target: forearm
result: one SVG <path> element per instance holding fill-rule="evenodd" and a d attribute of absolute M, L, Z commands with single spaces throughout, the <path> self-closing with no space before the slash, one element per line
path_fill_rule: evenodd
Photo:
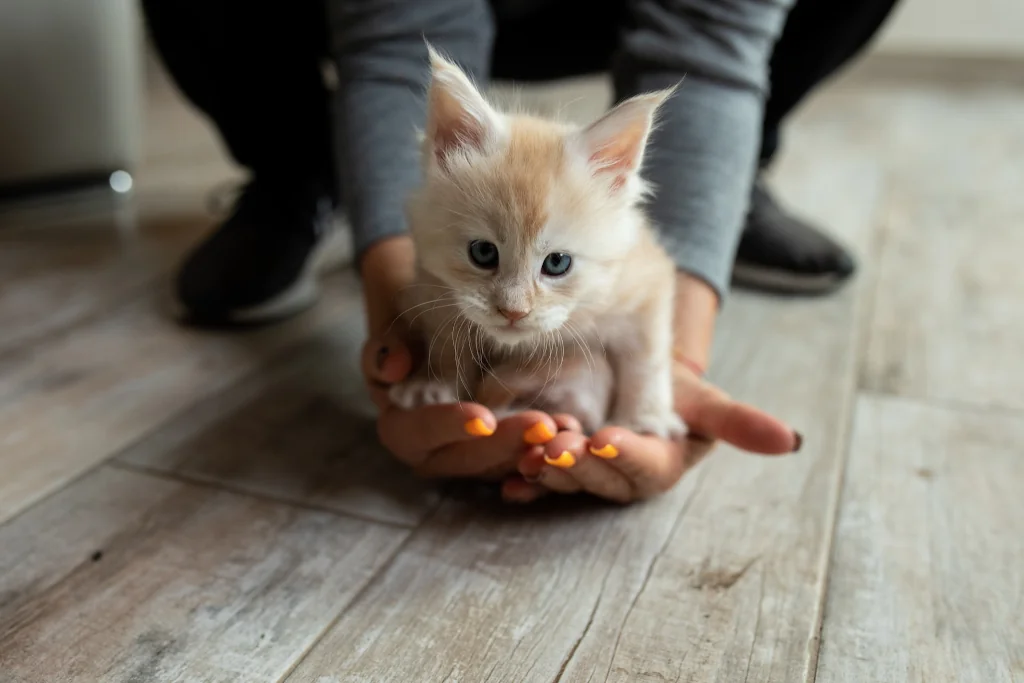
<path fill-rule="evenodd" d="M 628 0 L 635 27 L 627 32 L 614 66 L 618 98 L 680 84 L 677 93 L 661 108 L 660 122 L 650 142 L 644 174 L 656 187 L 649 211 L 678 267 L 706 281 L 721 297 L 727 289 L 734 255 L 747 209 L 757 161 L 767 80 L 767 63 L 793 0 L 733 0 L 727 4 L 716 0 Z"/>
<path fill-rule="evenodd" d="M 361 259 L 370 245 L 405 232 L 405 199 L 420 179 L 418 130 L 423 130 L 425 115 L 425 96 L 429 75 L 425 38 L 476 76 L 486 75 L 493 35 L 486 0 L 419 0 L 399 3 L 392 0 L 329 0 L 328 9 L 332 51 L 339 78 L 333 104 L 335 157 L 343 205 L 351 224 L 357 254 Z"/>

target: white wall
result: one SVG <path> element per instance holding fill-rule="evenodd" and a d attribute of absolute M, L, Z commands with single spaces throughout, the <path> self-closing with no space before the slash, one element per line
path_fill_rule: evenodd
<path fill-rule="evenodd" d="M 901 0 L 877 44 L 877 51 L 890 54 L 899 53 L 919 55 L 999 57 L 1024 58 L 1024 0 Z"/>

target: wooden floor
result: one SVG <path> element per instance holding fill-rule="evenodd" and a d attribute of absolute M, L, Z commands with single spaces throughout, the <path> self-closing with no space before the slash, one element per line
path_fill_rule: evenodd
<path fill-rule="evenodd" d="M 786 202 L 826 224 L 855 249 L 864 266 L 854 285 L 828 300 L 800 301 L 736 294 L 724 309 L 712 375 L 734 395 L 775 412 L 804 431 L 805 449 L 785 459 L 760 459 L 723 448 L 662 498 L 626 509 L 578 503 L 505 509 L 484 489 L 439 489 L 411 478 L 374 444 L 372 421 L 353 364 L 362 334 L 357 285 L 350 273 L 333 275 L 316 310 L 282 327 L 233 335 L 185 331 L 168 320 L 166 281 L 179 256 L 216 219 L 204 207 L 208 192 L 238 176 L 221 157 L 208 130 L 158 83 L 150 100 L 149 149 L 134 208 L 35 207 L 0 217 L 0 683 L 113 682 L 432 682 L 708 681 L 990 683 L 1024 682 L 1024 138 L 1024 91 L 997 85 L 943 87 L 846 81 L 808 105 L 791 128 L 774 180 Z M 568 93 L 526 93 L 541 103 L 572 100 L 569 115 L 584 115 L 602 106 L 603 84 L 585 84 Z"/>

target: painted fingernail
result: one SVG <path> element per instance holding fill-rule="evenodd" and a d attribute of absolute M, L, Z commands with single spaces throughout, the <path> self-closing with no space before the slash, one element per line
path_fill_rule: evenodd
<path fill-rule="evenodd" d="M 543 422 L 539 422 L 534 425 L 525 431 L 524 436 L 524 440 L 527 444 L 536 445 L 540 445 L 545 444 L 553 439 L 555 435 L 551 431 L 547 424 Z"/>
<path fill-rule="evenodd" d="M 616 458 L 619 454 L 618 450 L 611 444 L 607 444 L 599 449 L 592 447 L 588 448 L 590 453 L 601 458 L 610 459 Z"/>
<path fill-rule="evenodd" d="M 494 430 L 487 425 L 481 418 L 475 418 L 465 423 L 464 428 L 467 434 L 474 436 L 485 437 L 493 434 Z"/>
<path fill-rule="evenodd" d="M 381 346 L 377 353 L 376 362 L 378 370 L 383 369 L 383 365 L 389 353 L 389 348 L 386 346 Z"/>
<path fill-rule="evenodd" d="M 794 446 L 792 452 L 797 452 L 801 450 L 803 443 L 803 437 L 800 432 L 794 431 L 793 433 L 795 446 Z"/>
<path fill-rule="evenodd" d="M 568 451 L 564 451 L 556 458 L 551 458 L 546 455 L 545 454 L 544 461 L 550 465 L 563 469 L 568 469 L 574 466 L 576 462 L 576 458 Z"/>

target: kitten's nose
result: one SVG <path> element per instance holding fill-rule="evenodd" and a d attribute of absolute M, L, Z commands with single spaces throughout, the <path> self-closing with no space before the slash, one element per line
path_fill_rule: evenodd
<path fill-rule="evenodd" d="M 514 323 L 526 317 L 530 311 L 524 311 L 505 309 L 498 307 L 498 312 L 512 323 Z"/>

